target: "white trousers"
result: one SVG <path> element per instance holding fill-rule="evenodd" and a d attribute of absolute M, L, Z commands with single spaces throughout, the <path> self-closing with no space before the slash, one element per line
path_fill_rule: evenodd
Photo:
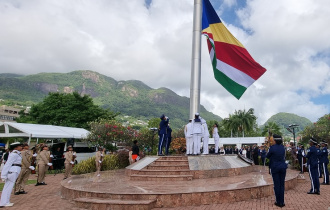
<path fill-rule="evenodd" d="M 188 136 L 190 137 L 186 137 L 186 154 L 193 154 L 193 136 Z"/>
<path fill-rule="evenodd" d="M 6 181 L 5 179 L 5 184 L 3 188 L 3 190 L 1 194 L 0 206 L 4 206 L 9 203 L 10 203 L 11 192 L 12 192 L 14 185 L 19 174 L 20 173 L 13 173 L 9 174 L 9 172 Z"/>
<path fill-rule="evenodd" d="M 193 137 L 193 145 L 194 143 L 193 147 L 194 149 L 193 154 L 200 154 L 201 141 L 202 135 L 203 134 L 194 134 Z"/>
<path fill-rule="evenodd" d="M 209 136 L 204 136 L 203 139 L 203 154 L 209 154 L 209 150 L 208 146 L 209 140 Z"/>
<path fill-rule="evenodd" d="M 219 136 L 215 137 L 214 136 L 215 148 L 215 153 L 217 154 L 219 150 Z"/>

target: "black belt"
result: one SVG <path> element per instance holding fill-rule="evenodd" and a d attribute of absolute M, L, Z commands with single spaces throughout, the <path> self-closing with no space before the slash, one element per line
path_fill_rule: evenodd
<path fill-rule="evenodd" d="M 16 166 L 21 167 L 21 164 L 12 164 L 12 166 Z"/>

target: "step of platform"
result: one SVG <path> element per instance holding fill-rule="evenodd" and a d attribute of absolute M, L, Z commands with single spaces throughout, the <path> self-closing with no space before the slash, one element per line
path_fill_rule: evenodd
<path fill-rule="evenodd" d="M 80 198 L 72 199 L 74 200 L 78 207 L 87 209 L 98 210 L 100 209 L 105 210 L 133 210 L 131 209 L 138 210 L 150 210 L 154 208 L 155 206 L 156 200 L 115 200 L 103 198 L 96 198 L 90 197 L 88 198 Z"/>
<path fill-rule="evenodd" d="M 139 175 L 191 175 L 191 171 L 189 169 L 173 170 L 155 170 L 143 169 L 138 172 Z"/>
<path fill-rule="evenodd" d="M 158 165 L 165 166 L 170 165 L 168 166 L 175 165 L 189 165 L 188 160 L 158 160 L 154 161 L 151 165 Z"/>
<path fill-rule="evenodd" d="M 161 155 L 160 160 L 188 160 L 188 157 L 186 156 L 162 156 Z"/>
<path fill-rule="evenodd" d="M 152 164 L 146 167 L 147 170 L 164 170 L 162 171 L 169 170 L 189 170 L 189 166 L 188 164 L 182 165 L 170 165 L 172 166 L 154 165 Z"/>
<path fill-rule="evenodd" d="M 139 181 L 190 181 L 193 179 L 193 175 L 146 175 L 134 174 L 130 176 L 130 180 Z"/>

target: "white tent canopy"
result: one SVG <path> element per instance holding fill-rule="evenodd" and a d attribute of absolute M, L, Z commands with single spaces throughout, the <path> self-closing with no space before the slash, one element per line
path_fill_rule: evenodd
<path fill-rule="evenodd" d="M 28 137 L 30 142 L 31 137 L 32 138 L 69 138 L 82 139 L 87 137 L 89 133 L 90 132 L 85 129 L 81 128 L 77 128 L 58 126 L 49 125 L 31 124 L 22 123 L 6 122 L 0 122 L 0 138 L 3 137 Z"/>

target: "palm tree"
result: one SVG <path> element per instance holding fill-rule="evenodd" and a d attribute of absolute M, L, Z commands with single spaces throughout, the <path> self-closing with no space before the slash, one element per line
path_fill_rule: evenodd
<path fill-rule="evenodd" d="M 244 138 L 244 131 L 248 131 L 252 130 L 256 120 L 256 116 L 254 114 L 254 109 L 250 108 L 247 112 L 245 110 L 241 110 L 235 111 L 233 115 L 229 115 L 229 118 L 224 119 L 224 124 L 225 128 L 230 130 L 233 132 L 237 132 L 237 136 L 238 136 L 238 132 L 242 132 Z"/>
<path fill-rule="evenodd" d="M 274 122 L 268 122 L 267 126 L 266 124 L 262 131 L 262 135 L 265 136 L 267 136 L 269 132 L 270 133 L 275 134 L 282 135 L 281 129 L 279 125 Z"/>

